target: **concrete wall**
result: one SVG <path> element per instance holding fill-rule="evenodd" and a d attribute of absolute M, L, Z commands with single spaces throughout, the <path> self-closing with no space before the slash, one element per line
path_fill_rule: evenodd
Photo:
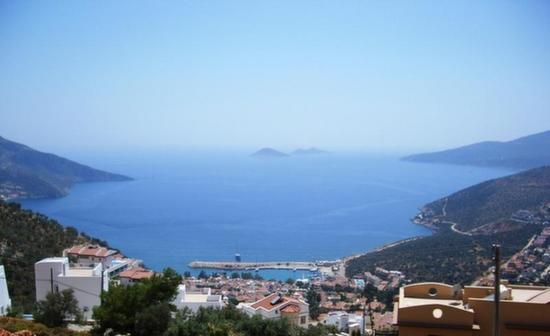
<path fill-rule="evenodd" d="M 403 287 L 405 297 L 418 298 L 443 299 L 456 299 L 460 297 L 460 294 L 456 295 L 454 287 L 452 286 L 440 283 L 433 283 L 427 282 L 425 283 L 421 283 L 409 285 Z"/>
<path fill-rule="evenodd" d="M 460 327 L 471 329 L 474 322 L 474 313 L 463 309 L 441 304 L 431 304 L 429 305 L 423 305 L 400 308 L 398 315 L 398 324 L 400 325 L 410 323 L 436 325 L 442 325 Z M 440 314 L 436 314 L 437 311 Z"/>
<path fill-rule="evenodd" d="M 505 301 L 501 301 L 500 307 L 501 315 L 501 336 L 515 336 L 528 335 L 537 336 L 541 335 L 550 336 L 550 305 L 546 304 L 538 304 L 522 302 Z M 493 324 L 493 301 L 470 298 L 470 305 L 475 311 L 476 322 L 480 327 L 480 331 L 475 335 L 484 336 L 492 336 Z M 546 329 L 537 331 L 533 328 Z"/>

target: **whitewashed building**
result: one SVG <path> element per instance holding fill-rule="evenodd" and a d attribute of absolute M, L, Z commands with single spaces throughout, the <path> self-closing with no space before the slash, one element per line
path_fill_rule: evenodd
<path fill-rule="evenodd" d="M 37 301 L 44 300 L 47 294 L 52 291 L 56 292 L 71 288 L 78 303 L 79 307 L 83 312 L 86 319 L 92 319 L 92 307 L 100 305 L 100 296 L 102 292 L 108 290 L 109 278 L 103 271 L 102 263 L 94 264 L 88 267 L 70 265 L 68 257 L 56 257 L 52 258 L 47 258 L 35 263 L 35 275 L 36 297 Z"/>
<path fill-rule="evenodd" d="M 203 288 L 196 292 L 188 292 L 186 286 L 182 284 L 178 286 L 178 292 L 176 297 L 173 303 L 178 309 L 182 309 L 185 307 L 189 308 L 191 311 L 195 312 L 201 307 L 208 308 L 208 307 L 220 309 L 224 307 L 225 303 L 221 295 L 213 295 L 210 288 Z"/>
<path fill-rule="evenodd" d="M 7 279 L 5 271 L 3 265 L 0 265 L 0 316 L 5 316 L 8 310 L 8 309 L 11 305 L 11 301 L 8 290 L 7 283 Z"/>
<path fill-rule="evenodd" d="M 290 322 L 300 326 L 307 326 L 309 317 L 309 305 L 305 302 L 301 300 L 285 296 L 279 293 L 274 293 L 266 297 L 253 303 L 241 303 L 236 307 L 250 316 L 260 315 L 264 318 L 269 319 L 279 319 L 283 317 L 287 318 Z"/>
<path fill-rule="evenodd" d="M 355 331 L 359 331 L 363 335 L 365 331 L 364 328 L 363 317 L 352 313 L 348 313 L 343 311 L 334 311 L 328 313 L 326 319 L 322 322 L 327 325 L 332 325 L 336 327 L 339 332 L 345 332 L 350 334 Z"/>

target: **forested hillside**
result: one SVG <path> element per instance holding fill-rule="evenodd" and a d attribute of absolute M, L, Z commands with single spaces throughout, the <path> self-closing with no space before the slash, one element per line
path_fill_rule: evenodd
<path fill-rule="evenodd" d="M 524 225 L 521 230 L 505 232 L 490 236 L 484 235 L 472 236 L 462 235 L 454 232 L 447 227 L 433 235 L 406 242 L 396 246 L 377 252 L 369 253 L 348 262 L 345 274 L 350 277 L 368 271 L 374 272 L 376 267 L 381 267 L 390 270 L 398 270 L 404 273 L 406 277 L 414 282 L 433 281 L 454 284 L 469 284 L 477 277 L 487 270 L 491 263 L 492 253 L 491 247 L 493 243 L 500 243 L 502 247 L 501 255 L 504 260 L 522 248 L 534 234 L 540 232 L 540 227 L 529 225 Z"/>
<path fill-rule="evenodd" d="M 38 213 L 22 209 L 20 205 L 15 203 L 7 203 L 0 201 L 0 263 L 4 265 L 6 273 L 10 295 L 14 306 L 24 308 L 27 312 L 31 309 L 34 299 L 34 263 L 46 257 L 60 256 L 64 248 L 69 247 L 76 243 L 93 242 L 106 246 L 105 242 L 93 239 L 84 234 L 79 234 L 75 228 L 62 226 L 58 222 Z"/>
<path fill-rule="evenodd" d="M 95 169 L 55 155 L 38 151 L 21 144 L 10 141 L 0 137 L 0 199 L 54 197 L 59 197 L 67 194 L 70 187 L 75 183 L 84 182 L 117 181 L 130 180 L 128 177 Z"/>
<path fill-rule="evenodd" d="M 424 210 L 430 209 L 434 217 L 444 221 L 456 222 L 459 229 L 465 231 L 501 220 L 506 220 L 518 210 L 528 210 L 535 211 L 543 205 L 550 202 L 550 166 L 545 166 L 509 176 L 484 182 L 462 190 L 426 205 Z"/>

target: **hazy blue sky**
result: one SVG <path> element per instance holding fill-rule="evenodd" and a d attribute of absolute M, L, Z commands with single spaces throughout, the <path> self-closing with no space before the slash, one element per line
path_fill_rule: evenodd
<path fill-rule="evenodd" d="M 319 1 L 119 1 L 0 1 L 0 135 L 44 150 L 181 147 L 280 147 L 316 146 L 334 149 L 426 149 L 453 146 L 489 139 L 506 140 L 550 128 L 550 1 Z"/>

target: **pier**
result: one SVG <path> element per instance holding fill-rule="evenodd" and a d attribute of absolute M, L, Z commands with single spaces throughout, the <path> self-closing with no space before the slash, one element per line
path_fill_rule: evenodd
<path fill-rule="evenodd" d="M 287 261 L 261 262 L 252 262 L 208 261 L 194 261 L 189 264 L 189 267 L 194 268 L 216 269 L 229 270 L 254 270 L 271 269 L 280 270 L 284 269 L 293 270 L 305 270 L 318 269 L 319 265 L 315 262 Z"/>

